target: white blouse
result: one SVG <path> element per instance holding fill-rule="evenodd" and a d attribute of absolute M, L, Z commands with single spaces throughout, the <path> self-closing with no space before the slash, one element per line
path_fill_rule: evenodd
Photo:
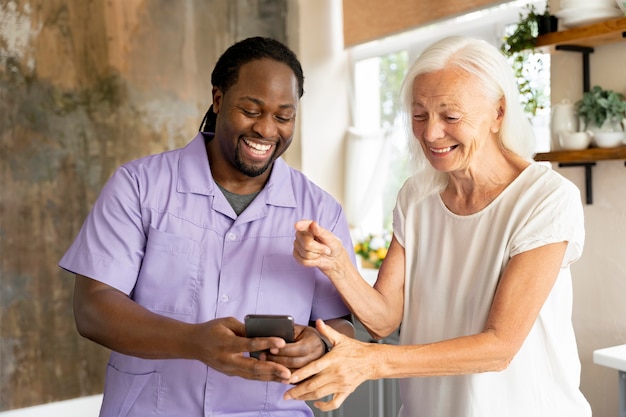
<path fill-rule="evenodd" d="M 505 371 L 455 376 L 408 378 L 400 381 L 402 403 L 400 417 L 515 417 L 552 417 L 556 416 L 587 417 L 591 415 L 590 406 L 579 390 L 580 365 L 572 322 L 572 286 L 569 266 L 581 256 L 584 240 L 584 222 L 580 193 L 576 186 L 548 167 L 532 163 L 491 203 L 477 214 L 458 216 L 446 208 L 438 194 L 420 197 L 418 177 L 409 178 L 399 193 L 394 213 L 394 234 L 406 252 L 405 304 L 400 343 L 405 345 L 429 343 L 482 332 L 500 276 L 514 255 L 551 243 L 568 241 L 568 247 L 557 281 L 522 347 Z"/>

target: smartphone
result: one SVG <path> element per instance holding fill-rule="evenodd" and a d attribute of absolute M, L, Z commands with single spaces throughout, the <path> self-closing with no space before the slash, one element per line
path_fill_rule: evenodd
<path fill-rule="evenodd" d="M 286 315 L 264 315 L 250 314 L 245 317 L 245 323 L 246 335 L 248 338 L 257 337 L 278 337 L 282 338 L 288 343 L 294 342 L 294 320 L 292 316 Z M 259 359 L 260 351 L 256 352 L 250 352 L 250 356 Z"/>

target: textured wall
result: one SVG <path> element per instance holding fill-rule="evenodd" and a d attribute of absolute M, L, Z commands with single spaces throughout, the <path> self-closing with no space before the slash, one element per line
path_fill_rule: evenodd
<path fill-rule="evenodd" d="M 101 392 L 107 350 L 80 337 L 75 330 L 71 305 L 73 276 L 57 267 L 58 261 L 75 236 L 106 179 L 119 164 L 136 157 L 180 146 L 191 140 L 210 101 L 210 72 L 218 56 L 230 43 L 251 35 L 271 36 L 287 43 L 285 24 L 287 0 L 0 0 L 0 411 Z"/>

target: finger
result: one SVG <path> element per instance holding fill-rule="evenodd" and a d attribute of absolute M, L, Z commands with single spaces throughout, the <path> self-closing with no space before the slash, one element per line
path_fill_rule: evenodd
<path fill-rule="evenodd" d="M 268 355 L 268 359 L 279 363 L 292 370 L 300 368 L 317 359 L 323 355 L 325 351 L 325 346 L 319 334 L 313 327 L 299 325 L 295 324 L 295 342 L 286 344 L 285 348 L 277 349 L 270 349 L 270 355 Z"/>
<path fill-rule="evenodd" d="M 320 226 L 317 222 L 313 221 L 309 224 L 308 230 L 317 242 L 319 242 L 329 247 L 333 242 L 337 240 L 337 237 L 329 231 Z"/>
<path fill-rule="evenodd" d="M 294 226 L 297 231 L 307 231 L 311 223 L 313 223 L 313 221 L 311 220 L 300 220 L 295 223 L 295 226 Z"/>
<path fill-rule="evenodd" d="M 334 235 L 324 229 L 315 222 L 308 220 L 301 220 L 295 224 L 296 232 L 296 242 L 298 242 L 302 249 L 316 254 L 329 255 L 331 254 L 331 250 L 326 243 L 318 239 L 318 234 L 322 233 L 326 237 Z M 299 254 L 304 258 L 308 258 L 308 255 L 304 254 L 300 249 Z"/>
<path fill-rule="evenodd" d="M 319 319 L 316 322 L 316 328 L 320 334 L 324 337 L 334 346 L 341 340 L 341 338 L 345 336 L 326 324 L 323 320 Z"/>
<path fill-rule="evenodd" d="M 297 384 L 318 373 L 327 366 L 323 364 L 324 359 L 324 355 L 321 358 L 306 365 L 297 370 L 293 371 L 289 381 L 290 384 Z M 315 398 L 320 398 L 319 396 Z"/>
<path fill-rule="evenodd" d="M 279 337 L 256 337 L 252 338 L 246 338 L 246 346 L 244 350 L 250 352 L 262 351 L 272 349 L 279 349 L 284 348 L 286 344 L 285 340 Z"/>
<path fill-rule="evenodd" d="M 309 379 L 301 381 L 301 382 L 285 392 L 283 398 L 287 400 L 291 399 L 305 401 L 318 400 L 333 393 L 330 389 L 323 389 L 327 385 L 319 381 L 322 378 L 318 375 Z"/>
<path fill-rule="evenodd" d="M 279 382 L 285 383 L 291 377 L 291 371 L 286 367 L 274 362 L 258 360 L 249 358 L 245 358 L 246 362 L 246 366 L 244 368 L 244 375 L 243 376 L 249 379 Z"/>
<path fill-rule="evenodd" d="M 340 395 L 340 397 L 335 398 L 325 401 L 340 405 L 344 401 L 347 396 L 339 387 L 332 378 L 329 382 L 328 378 L 318 375 L 304 381 L 287 391 L 284 395 L 284 399 L 293 399 L 303 401 L 308 401 L 319 400 L 327 397 L 331 395 L 335 396 Z M 325 403 L 324 401 L 320 401 L 320 403 Z M 332 404 L 328 407 L 332 407 Z"/>
<path fill-rule="evenodd" d="M 329 411 L 337 409 L 342 405 L 345 400 L 349 395 L 349 393 L 337 393 L 333 395 L 331 400 L 327 401 L 315 401 L 313 404 L 314 406 L 322 411 Z"/>
<path fill-rule="evenodd" d="M 321 245 L 310 238 L 308 242 L 302 242 L 297 239 L 295 240 L 293 254 L 296 259 L 300 259 L 304 261 L 308 261 L 318 259 L 327 254 L 327 247 Z"/>

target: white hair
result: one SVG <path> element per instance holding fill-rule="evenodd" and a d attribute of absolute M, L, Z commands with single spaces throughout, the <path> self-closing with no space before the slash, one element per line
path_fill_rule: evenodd
<path fill-rule="evenodd" d="M 530 161 L 535 151 L 535 138 L 528 116 L 524 111 L 519 99 L 519 94 L 512 67 L 503 54 L 495 47 L 481 40 L 460 36 L 450 36 L 436 42 L 427 48 L 415 61 L 409 69 L 401 87 L 401 96 L 404 120 L 414 172 L 420 176 L 421 186 L 426 187 L 427 193 L 440 191 L 447 184 L 448 174 L 435 170 L 427 160 L 421 147 L 413 133 L 412 125 L 413 83 L 418 76 L 453 67 L 458 68 L 474 76 L 482 86 L 484 96 L 495 103 L 503 98 L 505 107 L 502 123 L 498 136 L 502 147 Z"/>

